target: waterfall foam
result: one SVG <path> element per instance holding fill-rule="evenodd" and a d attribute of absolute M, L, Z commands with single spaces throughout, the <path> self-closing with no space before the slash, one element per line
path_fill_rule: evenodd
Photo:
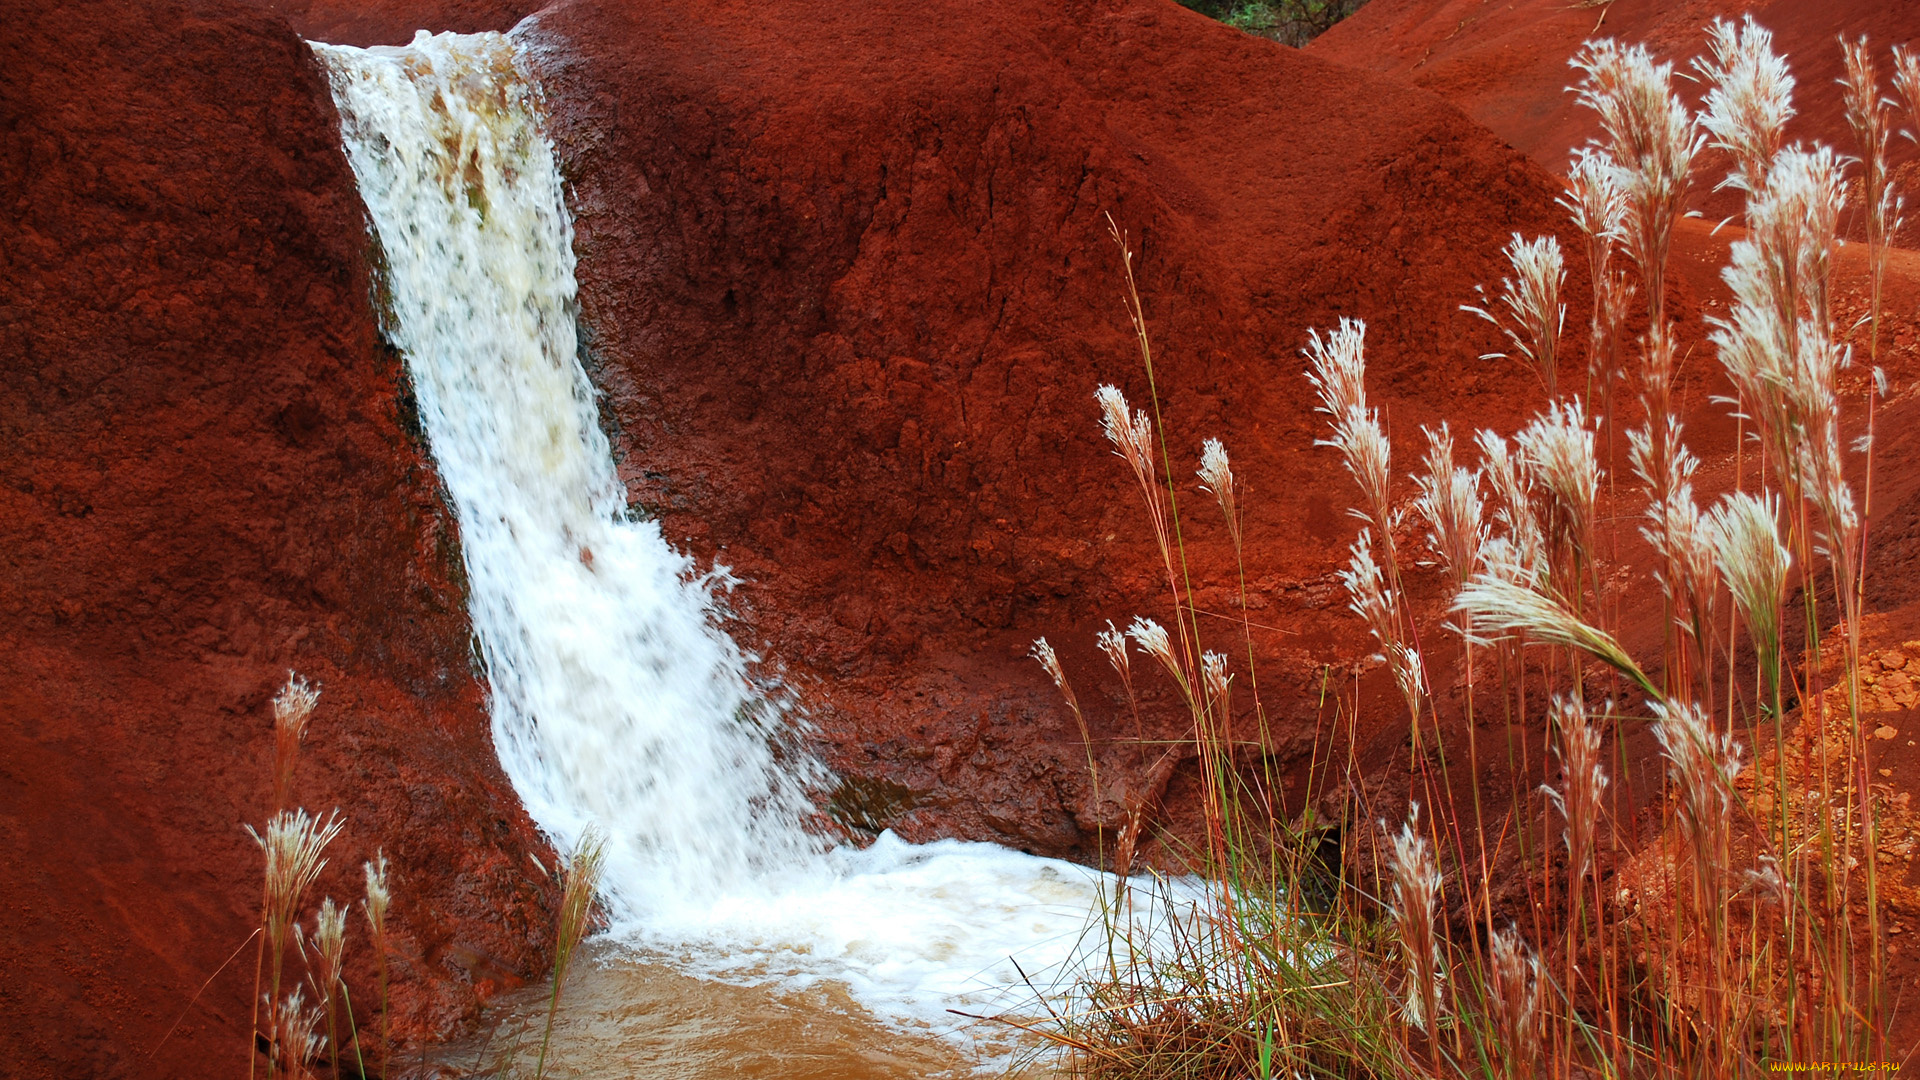
<path fill-rule="evenodd" d="M 888 835 L 867 849 L 827 849 L 800 825 L 812 811 L 805 790 L 820 776 L 802 755 L 775 752 L 785 725 L 751 686 L 742 653 L 715 624 L 713 588 L 649 521 L 631 520 L 576 344 L 574 258 L 561 178 L 539 124 L 539 100 L 510 39 L 499 35 L 420 35 L 406 48 L 313 47 L 328 69 L 347 151 L 385 259 L 388 332 L 406 358 L 431 449 L 456 512 L 501 762 L 535 820 L 564 846 L 594 823 L 610 837 L 605 888 L 619 936 L 712 977 L 791 984 L 834 979 L 879 1016 L 951 1025 L 944 1009 L 962 1000 L 982 1006 L 1027 974 L 1053 970 L 1072 956 L 1096 899 L 1096 875 L 1084 868 L 974 843 L 905 844 Z"/>

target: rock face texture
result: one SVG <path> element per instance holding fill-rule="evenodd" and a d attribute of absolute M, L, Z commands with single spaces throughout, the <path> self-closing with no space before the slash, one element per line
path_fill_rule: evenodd
<path fill-rule="evenodd" d="M 1323 447 L 1299 353 L 1309 329 L 1365 318 L 1376 396 L 1409 453 L 1422 422 L 1448 415 L 1501 426 L 1539 399 L 1518 366 L 1461 362 L 1493 345 L 1486 325 L 1457 309 L 1496 269 L 1507 235 L 1556 228 L 1550 177 L 1437 97 L 1242 34 L 1161 0 L 1004 0 L 991 6 L 937 0 L 912 14 L 864 5 L 561 2 L 524 24 L 555 115 L 553 135 L 574 187 L 583 312 L 593 367 L 633 501 L 700 556 L 732 566 L 742 631 L 811 708 L 822 752 L 847 781 L 834 800 L 843 818 L 921 838 L 954 834 L 1087 859 L 1121 807 L 1166 788 L 1169 823 L 1191 805 L 1192 771 L 1154 768 L 1187 728 L 1161 672 L 1135 665 L 1146 708 L 1137 720 L 1092 639 L 1107 619 L 1174 618 L 1135 483 L 1101 438 L 1093 390 L 1110 382 L 1147 407 L 1151 388 L 1121 302 L 1125 286 L 1107 217 L 1131 238 L 1155 354 L 1160 407 L 1207 644 L 1232 656 L 1247 733 L 1255 732 L 1242 617 L 1251 624 L 1269 754 L 1298 772 L 1322 718 L 1323 663 L 1370 652 L 1331 575 L 1354 532 L 1349 482 Z M 1247 538 L 1245 609 L 1222 517 L 1192 480 L 1202 440 L 1224 438 L 1241 479 Z M 1083 703 L 1107 792 L 1091 793 L 1080 730 L 1026 650 L 1039 633 L 1056 642 Z M 1364 733 L 1361 756 L 1385 760 L 1405 733 L 1390 726 Z"/>
<path fill-rule="evenodd" d="M 527 855 L 544 850 L 494 760 L 481 687 L 472 671 L 456 541 L 408 407 L 398 359 L 380 344 L 371 308 L 365 225 L 324 82 L 302 41 L 278 19 L 222 0 L 115 0 L 93 3 L 0 3 L 0 535 L 0 972 L 0 1074 L 11 1076 L 244 1076 L 262 856 L 241 828 L 269 815 L 270 697 L 294 668 L 323 687 L 293 792 L 300 804 L 347 822 L 311 899 L 359 897 L 362 861 L 383 847 L 395 865 L 395 1029 L 409 1039 L 448 1031 L 489 987 L 544 971 L 550 889 Z M 372 967 L 357 913 L 348 939 L 355 1002 L 371 1001 Z"/>

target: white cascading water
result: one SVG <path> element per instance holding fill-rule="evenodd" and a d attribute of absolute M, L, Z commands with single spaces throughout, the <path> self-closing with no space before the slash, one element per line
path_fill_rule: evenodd
<path fill-rule="evenodd" d="M 1012 957 L 1031 975 L 1066 963 L 1088 926 L 1096 879 L 1087 869 L 980 844 L 907 845 L 888 835 L 866 850 L 828 849 L 800 825 L 811 811 L 804 792 L 821 775 L 792 752 L 775 754 L 784 722 L 753 690 L 741 652 L 716 625 L 711 584 L 665 542 L 656 523 L 630 519 L 576 344 L 574 259 L 560 176 L 540 125 L 539 99 L 510 39 L 496 34 L 426 36 L 401 49 L 313 46 L 329 71 L 348 156 L 385 256 L 389 332 L 406 359 L 433 454 L 457 515 L 470 587 L 470 613 L 491 685 L 492 725 L 501 762 L 535 820 L 565 848 L 591 823 L 610 837 L 605 891 L 619 934 L 648 952 L 709 976 L 797 985 L 834 979 L 879 1017 L 952 1026 L 944 1009 L 960 1001 L 980 1007 L 1020 981 Z"/>

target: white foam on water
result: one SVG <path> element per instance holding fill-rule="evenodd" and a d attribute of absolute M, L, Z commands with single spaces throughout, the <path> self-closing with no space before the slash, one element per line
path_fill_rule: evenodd
<path fill-rule="evenodd" d="M 540 101 L 510 39 L 500 35 L 419 35 L 408 48 L 313 47 L 328 69 L 347 153 L 384 254 L 389 333 L 406 358 L 429 443 L 459 522 L 473 621 L 490 685 L 493 731 L 501 763 L 536 822 L 565 848 L 593 824 L 609 836 L 605 893 L 619 936 L 711 977 L 798 985 L 831 978 L 881 1018 L 952 1027 L 947 1007 L 1012 1005 L 1022 994 L 1021 970 L 1041 981 L 1070 961 L 1091 920 L 1102 878 L 1085 868 L 977 843 L 906 844 L 887 834 L 866 850 L 830 849 L 801 826 L 813 811 L 806 794 L 825 774 L 782 740 L 786 721 L 755 692 L 742 651 L 717 627 L 712 580 L 666 542 L 655 522 L 631 519 L 598 418 L 594 390 L 577 356 L 574 261 L 561 177 L 540 126 Z"/>

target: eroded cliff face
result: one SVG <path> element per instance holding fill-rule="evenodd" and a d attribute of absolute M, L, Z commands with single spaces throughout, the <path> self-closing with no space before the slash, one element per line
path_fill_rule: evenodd
<path fill-rule="evenodd" d="M 1460 365 L 1492 341 L 1457 305 L 1498 274 L 1507 234 L 1554 230 L 1552 179 L 1436 97 L 1245 36 L 1159 0 L 871 5 L 564 2 L 529 24 L 576 210 L 583 314 L 593 370 L 632 500 L 701 558 L 735 568 L 737 631 L 803 699 L 821 752 L 849 782 L 834 797 L 843 819 L 920 839 L 956 835 L 1091 859 L 1116 809 L 1165 788 L 1150 857 L 1174 863 L 1195 778 L 1154 769 L 1185 731 L 1169 687 L 1141 667 L 1138 722 L 1091 640 L 1106 619 L 1173 618 L 1133 482 L 1099 437 L 1092 390 L 1111 381 L 1144 406 L 1150 391 L 1124 313 L 1108 213 L 1135 245 L 1197 595 L 1241 679 L 1250 625 L 1274 761 L 1298 774 L 1322 720 L 1323 662 L 1369 651 L 1331 576 L 1352 534 L 1347 481 L 1322 449 L 1298 355 L 1308 327 L 1366 318 L 1375 394 L 1403 448 L 1441 417 L 1508 426 L 1537 400 L 1518 366 Z M 259 858 L 240 827 L 267 814 L 268 698 L 293 667 L 324 686 L 296 794 L 349 820 L 316 895 L 357 896 L 359 862 L 382 846 L 399 866 L 401 1013 L 408 1038 L 449 1031 L 489 989 L 543 972 L 550 898 L 534 833 L 497 767 L 470 657 L 456 538 L 369 300 L 368 239 L 322 78 L 296 33 L 354 43 L 405 42 L 412 29 L 503 29 L 524 11 L 511 4 L 365 7 L 146 0 L 0 10 L 0 194 L 8 274 L 0 290 L 3 625 L 0 629 L 0 885 L 15 922 L 0 950 L 0 1068 L 25 1075 L 237 1073 L 244 1065 L 250 958 L 244 953 L 188 1002 L 252 928 Z M 1225 439 L 1244 487 L 1248 604 L 1218 515 L 1187 479 L 1205 437 Z M 1025 651 L 1039 633 L 1055 639 L 1079 688 L 1109 791 L 1091 792 L 1079 731 Z M 1391 723 L 1362 731 L 1362 766 L 1389 761 L 1405 732 Z"/>
<path fill-rule="evenodd" d="M 279 19 L 221 0 L 0 4 L 0 364 L 0 781 L 0 971 L 0 1072 L 11 1076 L 244 1075 L 261 855 L 241 828 L 269 814 L 270 697 L 293 668 L 322 686 L 294 795 L 316 812 L 338 807 L 347 824 L 311 897 L 358 898 L 362 861 L 382 847 L 396 864 L 396 1024 L 407 1039 L 450 1031 L 488 988 L 544 972 L 550 889 L 528 854 L 545 851 L 497 766 L 471 660 L 456 538 L 409 410 L 400 363 L 377 336 L 366 266 L 370 243 L 324 81 L 303 42 Z M 363 925 L 356 916 L 349 940 L 354 991 L 372 985 Z"/>
<path fill-rule="evenodd" d="M 905 12 L 866 5 L 563 2 L 523 25 L 553 107 L 555 140 L 574 189 L 584 325 L 632 501 L 663 520 L 668 538 L 738 573 L 739 629 L 811 707 L 823 753 L 846 779 L 840 810 L 916 839 L 958 835 L 1092 859 L 1096 828 L 1168 779 L 1153 768 L 1187 729 L 1159 672 L 1138 668 L 1147 707 L 1138 725 L 1091 636 L 1107 619 L 1174 618 L 1133 482 L 1100 437 L 1094 387 L 1111 381 L 1144 406 L 1150 391 L 1121 303 L 1123 282 L 1106 215 L 1131 236 L 1158 358 L 1157 384 L 1209 646 L 1230 653 L 1253 736 L 1234 558 L 1218 513 L 1191 480 L 1203 438 L 1224 438 L 1244 485 L 1250 618 L 1272 754 L 1283 769 L 1302 769 L 1321 717 L 1322 663 L 1369 652 L 1331 577 L 1351 537 L 1348 482 L 1323 448 L 1298 352 L 1310 327 L 1366 319 L 1375 392 L 1404 448 L 1418 445 L 1418 424 L 1451 416 L 1501 426 L 1534 400 L 1517 365 L 1459 364 L 1492 344 L 1482 323 L 1458 310 L 1477 282 L 1499 280 L 1498 253 L 1510 233 L 1554 230 L 1552 180 L 1438 98 L 1233 31 L 1158 0 L 937 2 Z M 1026 651 L 1042 632 L 1058 645 L 1079 688 L 1108 790 L 1096 801 L 1076 724 Z M 1162 822 L 1175 826 L 1192 803 L 1193 774 L 1173 772 Z M 1390 725 L 1364 732 L 1363 759 L 1386 761 L 1404 733 Z"/>

